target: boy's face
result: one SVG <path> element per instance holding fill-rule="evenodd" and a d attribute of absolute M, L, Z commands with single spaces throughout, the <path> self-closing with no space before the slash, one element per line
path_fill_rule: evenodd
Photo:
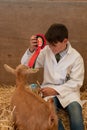
<path fill-rule="evenodd" d="M 61 52 L 66 49 L 68 39 L 64 39 L 62 42 L 54 43 L 54 45 L 48 44 L 53 53 L 56 54 Z"/>

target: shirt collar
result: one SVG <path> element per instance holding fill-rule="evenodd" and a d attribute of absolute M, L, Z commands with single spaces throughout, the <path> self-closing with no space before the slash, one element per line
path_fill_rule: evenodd
<path fill-rule="evenodd" d="M 67 44 L 67 48 L 63 51 L 59 53 L 61 57 L 61 58 L 66 54 L 71 53 L 72 49 L 70 48 L 72 48 L 70 42 L 68 40 Z M 49 51 L 53 51 L 49 48 L 48 44 L 47 47 L 49 50 Z"/>
<path fill-rule="evenodd" d="M 69 43 L 67 43 L 67 46 L 65 50 L 59 53 L 62 58 L 68 51 L 69 49 Z"/>

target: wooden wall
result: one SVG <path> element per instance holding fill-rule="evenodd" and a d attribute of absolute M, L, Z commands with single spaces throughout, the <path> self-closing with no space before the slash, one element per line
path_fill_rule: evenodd
<path fill-rule="evenodd" d="M 20 62 L 20 60 L 23 54 L 27 48 L 29 44 L 29 39 L 32 34 L 43 33 L 45 33 L 48 27 L 52 24 L 56 22 L 65 24 L 68 27 L 69 31 L 69 38 L 71 43 L 82 55 L 84 59 L 85 65 L 85 77 L 84 86 L 82 87 L 86 88 L 87 86 L 87 68 L 86 70 L 87 62 L 87 1 L 79 0 L 76 1 L 72 0 L 55 0 L 28 0 L 0 0 L 0 84 L 14 84 L 14 76 L 13 76 L 5 71 L 2 64 L 6 63 L 13 67 L 16 67 Z"/>

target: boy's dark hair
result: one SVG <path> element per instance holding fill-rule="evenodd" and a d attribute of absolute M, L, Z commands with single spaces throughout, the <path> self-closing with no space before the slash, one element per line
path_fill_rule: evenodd
<path fill-rule="evenodd" d="M 66 38 L 68 39 L 68 30 L 65 25 L 61 24 L 60 24 L 54 23 L 56 24 L 52 24 L 49 28 L 45 34 L 45 37 L 47 41 L 51 44 L 57 43 L 58 41 L 61 42 Z"/>

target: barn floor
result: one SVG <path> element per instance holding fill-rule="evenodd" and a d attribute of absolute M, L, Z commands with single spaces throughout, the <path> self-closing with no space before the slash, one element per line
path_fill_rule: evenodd
<path fill-rule="evenodd" d="M 12 117 L 12 111 L 10 109 L 10 100 L 13 93 L 15 89 L 16 88 L 12 86 L 8 86 L 5 85 L 1 86 L 0 87 L 0 130 L 14 130 L 13 126 Z M 63 121 L 65 128 L 65 130 L 70 130 L 69 128 L 69 124 L 68 117 L 66 113 L 62 111 L 60 111 L 58 115 L 59 115 L 59 116 Z M 87 104 L 86 102 L 83 106 L 83 113 L 85 128 L 85 130 L 87 130 Z M 83 100 L 87 100 L 87 91 L 83 91 L 85 92 L 81 92 L 81 99 Z"/>

